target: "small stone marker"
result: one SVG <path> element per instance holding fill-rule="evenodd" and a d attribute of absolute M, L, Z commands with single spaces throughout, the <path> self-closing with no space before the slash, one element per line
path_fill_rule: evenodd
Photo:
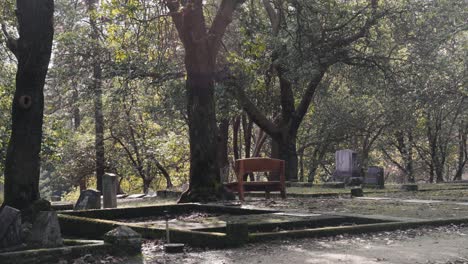
<path fill-rule="evenodd" d="M 112 244 L 117 248 L 114 248 L 115 252 L 119 254 L 125 253 L 136 254 L 142 253 L 141 252 L 142 236 L 129 227 L 125 226 L 120 226 L 108 232 L 104 236 L 104 242 Z"/>
<path fill-rule="evenodd" d="M 103 176 L 103 207 L 106 208 L 116 208 L 117 206 L 117 176 L 114 174 L 109 173 L 105 173 Z"/>
<path fill-rule="evenodd" d="M 363 192 L 362 188 L 352 188 L 351 191 L 351 197 L 361 197 L 363 196 Z"/>
<path fill-rule="evenodd" d="M 21 244 L 21 216 L 20 211 L 14 208 L 6 206 L 0 211 L 0 249 L 2 248 L 13 247 Z"/>
<path fill-rule="evenodd" d="M 100 209 L 101 207 L 101 192 L 92 189 L 88 189 L 81 192 L 80 196 L 74 208 L 74 210 L 81 210 L 96 209 Z"/>
<path fill-rule="evenodd" d="M 368 169 L 366 177 L 364 180 L 364 182 L 366 185 L 375 186 L 375 187 L 383 189 L 384 187 L 384 170 L 382 167 L 374 166 L 369 166 Z"/>
<path fill-rule="evenodd" d="M 42 211 L 37 215 L 35 220 L 32 226 L 31 234 L 29 238 L 27 239 L 28 245 L 38 247 L 59 247 L 63 245 L 63 241 L 61 235 L 60 227 L 56 211 Z"/>
<path fill-rule="evenodd" d="M 416 184 L 403 184 L 401 187 L 402 190 L 407 191 L 418 191 L 418 185 Z"/>

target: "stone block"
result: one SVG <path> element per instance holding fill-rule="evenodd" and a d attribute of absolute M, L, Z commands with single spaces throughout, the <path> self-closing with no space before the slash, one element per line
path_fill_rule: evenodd
<path fill-rule="evenodd" d="M 416 184 L 405 184 L 401 186 L 401 189 L 405 191 L 418 191 L 418 185 Z"/>
<path fill-rule="evenodd" d="M 37 215 L 35 220 L 32 226 L 31 234 L 27 241 L 28 245 L 35 247 L 47 248 L 52 247 L 59 247 L 63 245 L 60 227 L 56 211 L 42 211 Z"/>
<path fill-rule="evenodd" d="M 103 175 L 103 207 L 106 208 L 116 208 L 117 206 L 117 181 L 118 177 L 115 174 L 107 173 Z"/>
<path fill-rule="evenodd" d="M 226 233 L 230 246 L 240 246 L 248 242 L 248 233 L 249 235 L 248 228 L 248 224 L 244 223 L 236 223 L 228 222 L 226 226 Z"/>
<path fill-rule="evenodd" d="M 14 208 L 7 206 L 0 210 L 0 249 L 9 247 L 13 247 L 22 244 L 21 233 L 21 215 L 20 211 Z"/>
<path fill-rule="evenodd" d="M 369 166 L 368 169 L 367 174 L 364 180 L 364 184 L 367 186 L 375 186 L 375 187 L 383 189 L 384 187 L 384 170 L 382 167 L 374 166 Z"/>
<path fill-rule="evenodd" d="M 80 196 L 76 204 L 75 205 L 74 210 L 81 210 L 96 209 L 100 209 L 101 207 L 101 192 L 100 192 L 96 190 L 89 189 L 81 192 Z"/>
<path fill-rule="evenodd" d="M 116 253 L 121 254 L 125 253 L 128 254 L 137 254 L 141 253 L 142 236 L 129 227 L 125 226 L 120 226 L 108 232 L 104 236 L 104 242 L 114 245 Z"/>
<path fill-rule="evenodd" d="M 363 192 L 362 188 L 352 188 L 351 191 L 351 197 L 361 197 L 363 196 Z"/>

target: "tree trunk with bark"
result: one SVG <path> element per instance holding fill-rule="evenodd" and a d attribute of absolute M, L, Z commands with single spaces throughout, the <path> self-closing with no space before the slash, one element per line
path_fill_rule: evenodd
<path fill-rule="evenodd" d="M 232 20 L 232 16 L 238 4 L 242 3 L 242 0 L 223 0 L 220 4 L 210 29 L 206 24 L 203 9 L 203 0 L 190 0 L 186 1 L 170 0 L 166 3 L 185 50 L 185 65 L 187 73 L 186 88 L 190 144 L 190 182 L 189 189 L 180 197 L 179 202 L 206 202 L 220 200 L 223 195 L 223 189 L 220 181 L 219 166 L 217 158 L 217 130 L 215 108 L 214 83 L 214 75 L 216 67 L 216 58 L 226 29 Z"/>
<path fill-rule="evenodd" d="M 105 172 L 105 160 L 104 137 L 104 123 L 102 97 L 103 92 L 102 89 L 102 69 L 99 54 L 100 47 L 99 42 L 99 29 L 97 23 L 95 14 L 99 0 L 87 0 L 89 19 L 90 19 L 91 33 L 91 37 L 93 49 L 91 52 L 92 62 L 92 80 L 91 89 L 94 93 L 94 110 L 95 132 L 95 163 L 97 186 L 98 191 L 102 191 L 102 178 Z"/>
<path fill-rule="evenodd" d="M 44 101 L 43 90 L 51 54 L 53 35 L 53 20 L 54 4 L 53 0 L 17 0 L 17 10 L 19 37 L 18 41 L 8 35 L 6 28 L 2 25 L 3 30 L 8 40 L 8 46 L 15 55 L 18 62 L 18 68 L 16 76 L 16 87 L 12 107 L 12 130 L 5 161 L 5 199 L 4 204 L 19 209 L 25 209 L 34 201 L 40 198 L 39 189 L 40 162 Z"/>

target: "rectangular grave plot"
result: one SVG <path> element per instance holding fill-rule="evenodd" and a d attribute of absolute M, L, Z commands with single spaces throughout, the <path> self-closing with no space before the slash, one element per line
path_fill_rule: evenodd
<path fill-rule="evenodd" d="M 121 208 L 105 209 L 81 211 L 62 211 L 61 214 L 97 219 L 118 220 L 149 217 L 159 217 L 164 218 L 167 211 L 171 218 L 196 212 L 211 214 L 222 214 L 241 215 L 258 214 L 278 212 L 271 210 L 248 209 L 230 206 L 212 205 L 190 204 L 176 204 L 174 205 L 165 205 L 153 206 L 137 207 Z"/>
<path fill-rule="evenodd" d="M 394 220 L 384 220 L 371 218 L 361 217 L 336 216 L 334 215 L 320 215 L 320 214 L 308 216 L 299 216 L 294 214 L 280 213 L 275 214 L 255 215 L 248 216 L 244 216 L 244 219 L 241 219 L 233 217 L 229 220 L 239 223 L 247 223 L 248 225 L 249 233 L 277 232 L 287 230 L 297 230 L 312 229 L 328 227 L 353 226 L 358 225 L 381 223 L 394 222 Z M 226 233 L 226 225 L 222 226 L 202 228 L 200 229 L 196 229 L 197 231 L 214 232 L 219 232 Z"/>

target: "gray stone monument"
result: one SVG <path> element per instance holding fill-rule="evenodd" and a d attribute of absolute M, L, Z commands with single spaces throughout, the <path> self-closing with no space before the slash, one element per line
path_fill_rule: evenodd
<path fill-rule="evenodd" d="M 14 208 L 6 206 L 0 211 L 0 249 L 5 248 L 14 247 L 19 245 L 22 243 L 21 234 L 21 215 L 20 211 Z"/>
<path fill-rule="evenodd" d="M 61 235 L 61 231 L 56 211 L 41 211 L 37 216 L 32 226 L 31 234 L 29 238 L 27 239 L 28 245 L 36 247 L 59 247 L 63 245 L 63 241 Z"/>
<path fill-rule="evenodd" d="M 120 226 L 105 234 L 103 239 L 106 243 L 110 243 L 114 246 L 113 250 L 117 253 L 134 253 L 138 254 L 141 253 L 142 236 L 129 227 L 124 226 Z"/>
<path fill-rule="evenodd" d="M 74 210 L 81 210 L 96 209 L 100 209 L 101 207 L 101 192 L 92 189 L 88 189 L 81 192 L 80 196 L 76 204 L 75 205 Z"/>
<path fill-rule="evenodd" d="M 333 174 L 333 180 L 339 182 L 344 182 L 347 184 L 357 181 L 362 181 L 357 153 L 351 150 L 347 149 L 345 150 L 340 150 L 335 153 L 336 168 Z"/>
<path fill-rule="evenodd" d="M 106 208 L 116 208 L 117 206 L 117 177 L 115 174 L 107 173 L 103 175 L 103 207 Z"/>
<path fill-rule="evenodd" d="M 364 181 L 365 184 L 371 186 L 375 186 L 375 187 L 383 189 L 384 187 L 384 170 L 382 167 L 374 166 L 369 166 L 368 169 L 367 174 Z"/>

